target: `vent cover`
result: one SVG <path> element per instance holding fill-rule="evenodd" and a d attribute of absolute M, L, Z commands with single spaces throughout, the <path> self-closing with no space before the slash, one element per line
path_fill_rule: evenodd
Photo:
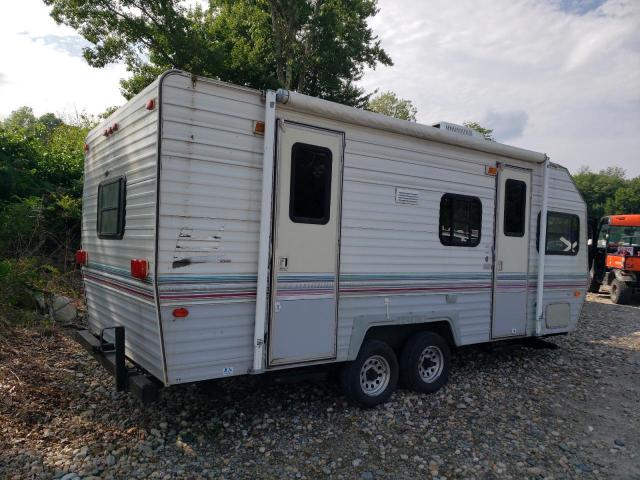
<path fill-rule="evenodd" d="M 480 133 L 468 127 L 447 122 L 443 121 L 433 125 L 435 127 L 448 132 L 461 135 L 482 139 L 485 137 Z"/>
<path fill-rule="evenodd" d="M 396 188 L 395 193 L 395 203 L 401 205 L 418 205 L 419 193 L 418 191 L 404 188 Z"/>

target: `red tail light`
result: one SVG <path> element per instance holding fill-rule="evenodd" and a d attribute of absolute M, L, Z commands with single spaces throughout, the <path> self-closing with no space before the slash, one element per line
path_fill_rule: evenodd
<path fill-rule="evenodd" d="M 155 107 L 155 101 L 154 99 L 150 99 L 147 103 L 146 105 L 146 109 L 149 110 L 153 110 Z"/>
<path fill-rule="evenodd" d="M 183 307 L 178 307 L 180 308 L 175 308 L 172 312 L 173 316 L 177 318 L 182 318 L 187 317 L 189 313 L 188 309 L 187 309 Z"/>
<path fill-rule="evenodd" d="M 86 251 L 81 249 L 75 253 L 75 259 L 77 264 L 82 265 L 87 265 L 88 261 L 88 255 Z"/>
<path fill-rule="evenodd" d="M 89 152 L 89 146 L 86 142 L 83 147 L 84 152 Z"/>
<path fill-rule="evenodd" d="M 149 270 L 148 265 L 148 261 L 145 259 L 131 259 L 131 275 L 136 278 L 143 280 L 147 278 Z"/>

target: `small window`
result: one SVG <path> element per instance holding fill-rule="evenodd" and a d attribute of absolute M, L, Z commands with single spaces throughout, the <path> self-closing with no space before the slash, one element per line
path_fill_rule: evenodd
<path fill-rule="evenodd" d="M 458 246 L 475 247 L 480 243 L 480 239 L 482 212 L 482 205 L 479 198 L 452 194 L 445 194 L 441 199 L 440 207 L 439 226 L 439 235 L 441 243 L 448 246 Z"/>
<path fill-rule="evenodd" d="M 597 241 L 597 247 L 603 248 L 607 248 L 608 244 L 609 232 L 609 225 L 604 223 L 601 227 Z"/>
<path fill-rule="evenodd" d="M 504 235 L 516 237 L 523 237 L 525 232 L 526 206 L 526 191 L 527 187 L 525 182 L 508 178 L 505 183 L 504 206 L 504 223 L 503 227 Z"/>
<path fill-rule="evenodd" d="M 125 215 L 125 194 L 126 182 L 124 176 L 112 179 L 106 180 L 101 183 L 98 188 L 97 219 L 97 234 L 99 238 L 108 239 L 122 239 L 124 233 Z"/>
<path fill-rule="evenodd" d="M 546 249 L 546 255 L 576 255 L 579 250 L 579 217 L 576 215 L 549 211 L 547 222 Z M 540 214 L 539 212 L 537 223 L 538 233 L 536 247 L 539 251 L 540 225 Z"/>
<path fill-rule="evenodd" d="M 300 143 L 295 143 L 292 147 L 291 162 L 290 204 L 289 211 L 290 219 L 295 223 L 318 224 L 323 225 L 328 223 L 330 216 L 332 159 L 332 152 L 327 148 Z"/>

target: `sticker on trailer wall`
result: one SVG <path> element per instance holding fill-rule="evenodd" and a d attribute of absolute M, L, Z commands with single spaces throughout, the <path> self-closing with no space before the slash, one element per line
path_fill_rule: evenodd
<path fill-rule="evenodd" d="M 233 367 L 224 367 L 223 370 L 223 376 L 228 376 L 233 375 L 233 371 L 234 371 Z"/>

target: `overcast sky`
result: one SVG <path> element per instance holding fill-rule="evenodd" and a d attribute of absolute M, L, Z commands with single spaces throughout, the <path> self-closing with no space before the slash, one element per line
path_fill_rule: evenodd
<path fill-rule="evenodd" d="M 395 65 L 367 72 L 361 84 L 367 89 L 393 90 L 401 97 L 411 99 L 418 109 L 418 121 L 431 124 L 441 120 L 459 123 L 472 119 L 494 130 L 498 141 L 548 153 L 553 160 L 575 170 L 585 164 L 596 170 L 608 166 L 623 166 L 632 177 L 640 173 L 640 0 L 540 0 L 536 1 L 490 0 L 465 1 L 435 0 L 379 0 L 380 13 L 370 22 Z M 36 113 L 85 111 L 97 114 L 109 106 L 123 103 L 117 81 L 127 74 L 121 64 L 98 70 L 87 66 L 80 53 L 84 42 L 72 29 L 56 25 L 48 15 L 48 9 L 38 0 L 3 2 L 0 19 L 0 115 L 4 116 L 22 105 L 32 106 Z"/>

